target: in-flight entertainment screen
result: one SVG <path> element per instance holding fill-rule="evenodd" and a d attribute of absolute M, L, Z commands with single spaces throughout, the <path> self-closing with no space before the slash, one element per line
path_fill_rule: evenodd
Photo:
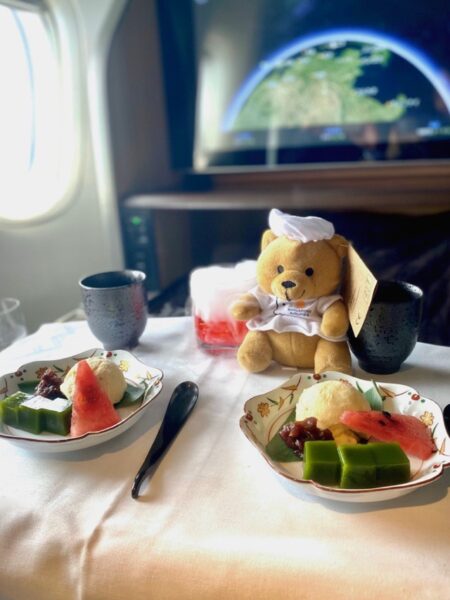
<path fill-rule="evenodd" d="M 447 0 L 398 0 L 394 2 L 383 0 L 360 2 L 349 0 L 188 0 L 190 4 L 195 88 L 192 133 L 192 162 L 195 169 L 204 170 L 215 167 L 270 166 L 372 160 L 390 161 L 410 159 L 448 158 L 450 153 L 450 7 Z"/>

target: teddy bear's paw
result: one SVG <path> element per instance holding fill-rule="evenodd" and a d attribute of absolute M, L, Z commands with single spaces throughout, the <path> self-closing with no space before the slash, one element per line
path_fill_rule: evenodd
<path fill-rule="evenodd" d="M 345 342 L 336 343 L 321 339 L 318 344 L 315 355 L 314 367 L 315 373 L 322 373 L 328 371 L 335 371 L 348 374 L 352 374 L 352 366 L 351 357 L 348 346 Z"/>
<path fill-rule="evenodd" d="M 335 324 L 329 324 L 325 327 L 323 323 L 320 329 L 322 335 L 331 338 L 340 338 L 345 335 L 348 329 L 347 325 L 344 326 Z"/>
<path fill-rule="evenodd" d="M 347 311 L 344 305 L 341 301 L 336 301 L 326 310 L 322 317 L 321 332 L 324 336 L 332 338 L 338 338 L 346 334 L 349 326 L 349 321 Z"/>
<path fill-rule="evenodd" d="M 263 332 L 252 331 L 247 334 L 237 353 L 237 360 L 241 367 L 250 372 L 261 372 L 268 368 L 268 367 L 272 361 L 272 349 L 269 341 Z"/>
<path fill-rule="evenodd" d="M 233 318 L 240 321 L 243 320 L 248 320 L 258 315 L 262 311 L 259 304 L 254 297 L 250 296 L 245 296 L 232 304 L 230 308 L 230 312 Z"/>

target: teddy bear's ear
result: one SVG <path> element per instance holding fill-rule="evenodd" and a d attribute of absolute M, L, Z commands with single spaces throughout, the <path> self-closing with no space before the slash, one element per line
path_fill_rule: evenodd
<path fill-rule="evenodd" d="M 340 258 L 344 258 L 347 254 L 349 243 L 345 238 L 337 234 L 335 234 L 328 242 L 333 248 L 336 252 Z"/>
<path fill-rule="evenodd" d="M 276 239 L 277 236 L 269 229 L 268 229 L 264 231 L 264 232 L 261 239 L 261 251 L 263 251 L 272 241 Z"/>

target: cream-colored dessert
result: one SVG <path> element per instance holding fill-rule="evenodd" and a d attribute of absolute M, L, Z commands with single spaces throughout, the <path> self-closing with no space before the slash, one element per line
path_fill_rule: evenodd
<path fill-rule="evenodd" d="M 310 417 L 316 417 L 318 428 L 325 429 L 340 422 L 340 417 L 343 412 L 347 410 L 357 411 L 360 410 L 370 410 L 370 404 L 362 394 L 348 382 L 343 380 L 323 381 L 303 390 L 296 406 L 296 420 L 301 421 Z"/>
<path fill-rule="evenodd" d="M 106 359 L 98 357 L 91 357 L 86 360 L 95 374 L 101 388 L 107 395 L 112 404 L 118 403 L 122 398 L 127 388 L 127 384 L 123 373 L 115 363 Z M 75 377 L 78 365 L 78 362 L 69 371 L 60 387 L 61 390 L 67 398 L 72 399 L 74 389 Z"/>

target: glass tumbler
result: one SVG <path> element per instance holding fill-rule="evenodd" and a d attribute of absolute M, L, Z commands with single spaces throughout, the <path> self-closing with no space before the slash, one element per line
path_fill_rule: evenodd
<path fill-rule="evenodd" d="M 27 332 L 24 315 L 21 308 L 20 300 L 13 298 L 2 298 L 0 301 L 0 351 L 6 348 L 16 341 L 26 336 Z"/>
<path fill-rule="evenodd" d="M 247 260 L 233 265 L 214 265 L 197 269 L 192 272 L 190 278 L 190 294 L 195 331 L 198 342 L 203 348 L 212 350 L 237 348 L 243 340 L 247 331 L 245 322 L 235 320 L 229 313 L 230 306 L 240 295 L 244 294 L 257 285 L 256 278 L 256 261 Z"/>

